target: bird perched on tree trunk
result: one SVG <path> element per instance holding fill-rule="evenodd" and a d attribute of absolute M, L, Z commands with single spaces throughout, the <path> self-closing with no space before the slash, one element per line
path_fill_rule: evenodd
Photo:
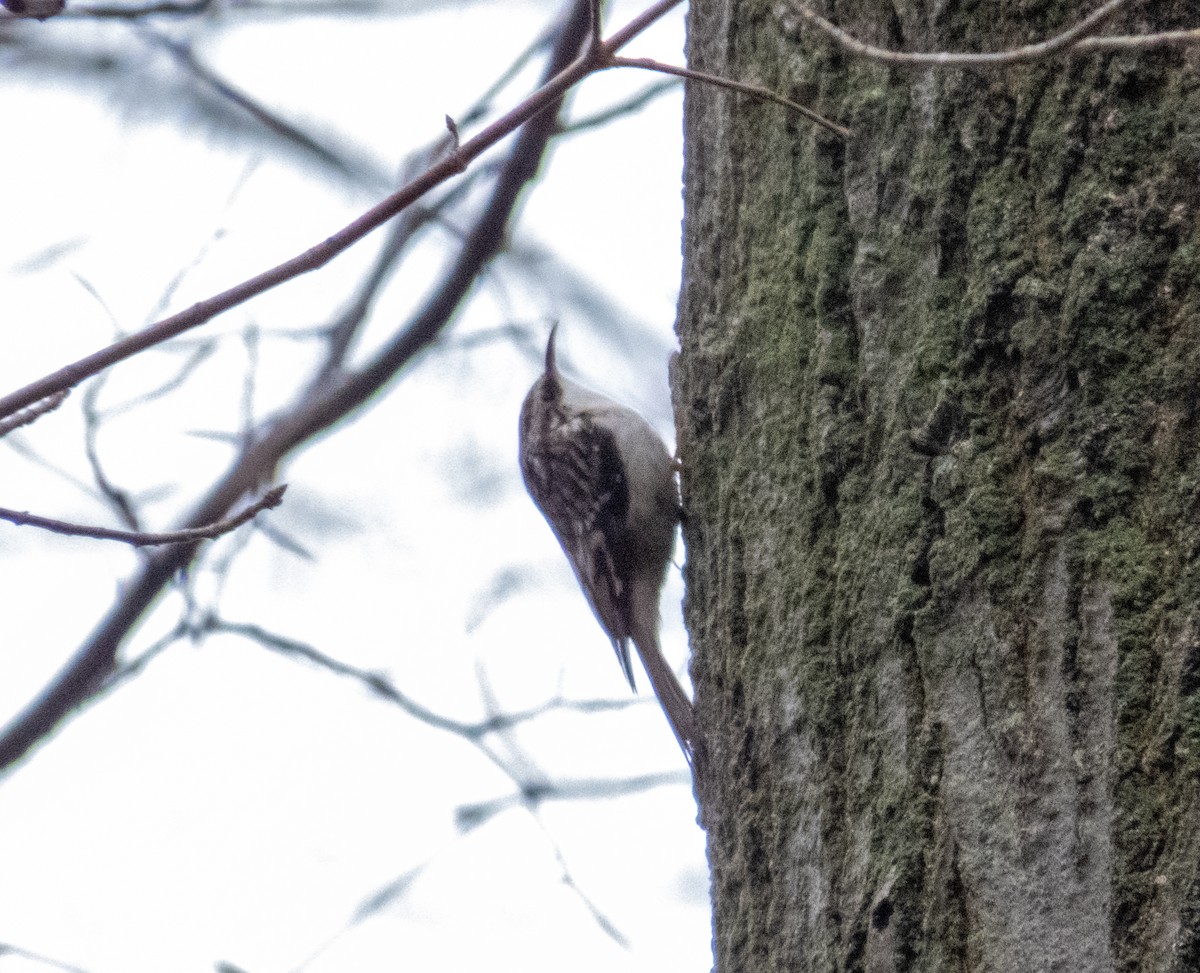
<path fill-rule="evenodd" d="M 637 691 L 628 650 L 632 640 L 674 733 L 690 763 L 697 755 L 693 706 L 662 654 L 659 642 L 659 601 L 681 511 L 675 475 L 676 463 L 653 428 L 637 413 L 560 375 L 555 356 L 556 325 L 550 332 L 545 355 L 545 371 L 528 392 L 520 414 L 519 457 L 525 486 L 559 541 L 596 616 L 610 639 L 630 687 Z"/>

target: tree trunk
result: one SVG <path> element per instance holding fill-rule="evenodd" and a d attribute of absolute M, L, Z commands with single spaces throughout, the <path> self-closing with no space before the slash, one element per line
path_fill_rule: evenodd
<path fill-rule="evenodd" d="M 769 1 L 692 0 L 689 37 L 692 68 L 765 85 L 853 128 L 845 143 L 775 105 L 692 84 L 687 96 L 685 263 L 675 395 L 686 513 L 687 603 L 698 711 L 709 760 L 698 789 L 710 858 L 718 971 L 1200 971 L 1200 230 L 1200 50 L 1071 53 L 1043 63 L 992 70 L 887 68 L 858 58 L 811 28 L 788 35 Z M 986 4 L 824 0 L 815 8 L 864 41 L 903 51 L 996 50 L 1050 37 L 1091 10 L 1063 0 Z M 1107 35 L 1200 26 L 1192 0 L 1163 0 L 1106 23 Z"/>

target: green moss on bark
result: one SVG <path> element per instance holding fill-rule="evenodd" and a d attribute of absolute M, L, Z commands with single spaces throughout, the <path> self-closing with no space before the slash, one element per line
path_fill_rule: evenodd
<path fill-rule="evenodd" d="M 957 970 L 1029 968 L 1030 957 L 1163 971 L 1197 948 L 1200 750 L 1200 212 L 1200 86 L 1194 54 L 1096 55 L 1000 72 L 906 72 L 864 64 L 813 34 L 784 40 L 767 4 L 692 3 L 691 60 L 697 68 L 765 83 L 854 126 L 847 146 L 770 106 L 698 88 L 689 89 L 685 272 L 676 396 L 687 511 L 688 605 L 699 706 L 715 765 L 700 794 L 710 836 L 718 966 L 736 970 Z M 914 48 L 993 48 L 1057 29 L 1078 14 L 1073 4 L 893 6 L 861 0 L 836 7 L 838 22 L 876 43 Z M 1158 24 L 1173 24 L 1189 12 L 1183 2 L 1160 4 Z"/>

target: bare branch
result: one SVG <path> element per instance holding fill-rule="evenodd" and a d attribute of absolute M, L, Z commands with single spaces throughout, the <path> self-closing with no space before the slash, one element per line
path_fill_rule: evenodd
<path fill-rule="evenodd" d="M 560 795 L 554 786 L 543 781 L 527 782 L 520 778 L 519 759 L 512 765 L 501 762 L 489 754 L 496 763 L 518 786 L 517 792 L 489 802 L 461 807 L 456 814 L 456 823 L 462 833 L 484 826 L 498 812 L 514 807 L 523 807 L 542 831 L 560 867 L 563 883 L 578 895 L 584 906 L 603 932 L 624 948 L 628 948 L 629 941 L 576 882 L 561 848 L 537 812 L 540 801 L 557 797 L 573 799 L 582 795 L 567 793 L 579 787 L 602 796 L 617 796 L 660 786 L 667 783 L 686 782 L 683 775 L 651 775 L 624 781 L 615 780 L 571 782 Z M 404 896 L 434 860 L 432 855 L 366 896 L 339 930 L 325 940 L 293 969 L 291 973 L 302 973 L 339 941 L 364 921 L 382 912 Z M 218 968 L 226 973 L 241 973 L 227 964 L 220 964 Z"/>
<path fill-rule="evenodd" d="M 365 921 L 380 912 L 404 896 L 433 860 L 433 856 L 429 856 L 422 862 L 371 893 L 362 901 L 342 927 L 323 941 L 301 961 L 291 969 L 290 973 L 301 973 L 326 954 L 332 947 Z M 219 964 L 217 973 L 242 973 L 237 968 L 227 964 Z"/>
<path fill-rule="evenodd" d="M 562 881 L 565 886 L 574 892 L 600 929 L 619 946 L 626 950 L 630 950 L 631 942 L 620 930 L 612 919 L 600 909 L 598 905 L 591 899 L 575 880 L 560 845 L 554 839 L 541 817 L 536 813 L 532 815 L 542 831 L 554 854 L 561 871 Z"/>
<path fill-rule="evenodd" d="M 116 485 L 107 475 L 98 450 L 98 437 L 102 418 L 96 403 L 108 376 L 102 375 L 85 389 L 81 411 L 84 422 L 84 443 L 85 455 L 92 471 L 93 480 L 101 495 L 127 530 L 136 532 L 141 530 L 141 523 L 134 502 L 129 493 Z"/>
<path fill-rule="evenodd" d="M 1072 53 L 1076 52 L 1096 50 L 1139 50 L 1170 46 L 1187 46 L 1200 44 L 1200 28 L 1185 30 L 1171 31 L 1142 35 L 1089 37 L 1081 41 L 1072 48 Z"/>
<path fill-rule="evenodd" d="M 377 296 L 420 229 L 435 218 L 443 207 L 448 206 L 472 189 L 476 178 L 487 173 L 487 167 L 480 167 L 467 174 L 433 204 L 410 207 L 390 225 L 387 238 L 357 292 L 352 296 L 334 322 L 317 332 L 327 341 L 328 349 L 323 366 L 314 376 L 309 388 L 314 393 L 328 386 L 329 382 L 343 372 L 347 356 L 355 339 L 366 322 Z M 430 148 L 410 159 L 407 169 L 414 176 L 430 164 L 446 150 L 443 137 Z"/>
<path fill-rule="evenodd" d="M 458 720 L 438 714 L 412 699 L 383 674 L 363 669 L 338 660 L 306 643 L 274 633 L 256 624 L 231 622 L 210 615 L 202 624 L 203 633 L 225 633 L 237 635 L 270 650 L 307 661 L 329 672 L 358 682 L 373 694 L 397 706 L 408 715 L 429 726 L 475 741 L 494 733 L 500 733 L 554 711 L 569 710 L 592 712 L 619 710 L 640 703 L 638 699 L 573 701 L 556 698 L 540 706 L 515 712 L 493 712 L 483 720 L 472 722 Z"/>
<path fill-rule="evenodd" d="M 186 353 L 183 360 L 173 375 L 166 378 L 158 385 L 129 399 L 101 408 L 96 407 L 97 419 L 106 419 L 135 410 L 151 402 L 165 398 L 182 387 L 206 361 L 210 359 L 217 350 L 217 341 L 213 339 L 205 339 L 193 343 L 190 349 L 186 348 L 183 341 L 171 347 L 170 352 Z"/>
<path fill-rule="evenodd" d="M 203 526 L 162 533 L 119 530 L 94 526 L 81 525 L 0 507 L 0 520 L 6 520 L 18 526 L 33 526 L 59 534 L 122 542 L 136 547 L 187 544 L 218 537 L 232 531 L 251 520 L 261 511 L 277 507 L 281 504 L 286 484 L 270 489 L 262 498 L 233 517 Z"/>
<path fill-rule="evenodd" d="M 833 122 L 811 109 L 785 98 L 766 88 L 660 62 L 647 58 L 612 57 L 611 64 L 615 67 L 630 67 L 664 73 L 746 94 L 782 105 L 833 133 L 846 141 L 852 134 L 850 130 Z"/>
<path fill-rule="evenodd" d="M 685 771 L 647 774 L 623 779 L 600 778 L 565 780 L 553 782 L 531 782 L 524 785 L 520 793 L 507 795 L 487 801 L 461 806 L 456 812 L 456 821 L 460 827 L 476 827 L 478 823 L 514 806 L 535 807 L 547 801 L 574 801 L 610 799 L 655 789 L 663 786 L 692 785 L 691 775 Z"/>
<path fill-rule="evenodd" d="M 263 647 L 282 654 L 306 660 L 337 675 L 354 679 L 374 694 L 398 706 L 408 715 L 429 726 L 471 739 L 477 739 L 494 728 L 484 724 L 472 724 L 445 717 L 423 706 L 401 691 L 384 675 L 362 669 L 336 659 L 306 643 L 274 633 L 256 624 L 230 622 L 213 617 L 206 620 L 204 627 L 207 632 L 238 635 Z"/>
<path fill-rule="evenodd" d="M 227 290 L 114 343 L 0 399 L 0 420 L 62 389 L 69 388 L 116 363 L 192 329 L 297 276 L 318 269 L 394 217 L 438 185 L 460 173 L 483 152 L 550 107 L 558 104 L 563 95 L 583 78 L 605 67 L 614 53 L 683 0 L 658 0 L 603 43 L 600 51 L 587 51 L 552 77 L 523 102 L 428 168 L 424 173 L 318 245 Z"/>
<path fill-rule="evenodd" d="M 16 429 L 32 423 L 42 416 L 58 408 L 69 395 L 69 389 L 61 389 L 28 408 L 16 412 L 0 422 L 0 438 Z"/>
<path fill-rule="evenodd" d="M 627 99 L 608 108 L 582 118 L 575 118 L 560 127 L 559 134 L 568 135 L 575 135 L 590 129 L 603 126 L 616 119 L 634 113 L 655 99 L 678 87 L 678 81 L 667 79 L 647 85 L 642 91 L 631 96 Z"/>
<path fill-rule="evenodd" d="M 190 47 L 144 25 L 134 25 L 135 33 L 145 41 L 166 52 L 182 68 L 220 97 L 233 104 L 250 115 L 270 131 L 318 159 L 345 176 L 356 175 L 352 164 L 328 146 L 322 144 L 314 137 L 270 110 L 250 95 L 227 80 L 197 57 Z"/>
<path fill-rule="evenodd" d="M 794 0 L 786 0 L 776 8 L 776 16 L 785 20 L 795 16 L 831 37 L 848 50 L 867 59 L 890 65 L 913 67 L 996 67 L 1042 60 L 1066 50 L 1097 31 L 1101 25 L 1128 4 L 1129 0 L 1109 0 L 1070 28 L 1044 41 L 1004 51 L 977 53 L 949 52 L 903 52 L 885 49 L 865 43 L 824 18 L 805 5 Z"/>
<path fill-rule="evenodd" d="M 492 174 L 489 166 L 481 166 L 468 173 L 434 203 L 421 207 L 409 207 L 392 223 L 386 240 L 359 289 L 333 324 L 318 331 L 328 341 L 329 349 L 324 365 L 314 377 L 309 389 L 314 392 L 324 387 L 343 369 L 348 351 L 365 321 L 378 293 L 420 229 L 439 215 L 442 210 L 471 191 L 477 178 Z M 552 40 L 552 34 L 545 33 L 530 43 L 461 117 L 462 125 L 472 124 L 490 111 L 492 102 L 540 50 Z M 400 169 L 402 181 L 410 181 L 450 151 L 457 151 L 460 142 L 455 121 L 455 131 L 441 134 L 428 146 L 409 154 Z"/>
<path fill-rule="evenodd" d="M 3 441 L 3 445 L 27 462 L 48 472 L 61 481 L 68 484 L 90 499 L 103 499 L 89 482 L 82 479 L 73 472 L 53 462 L 41 454 L 28 443 L 25 436 L 19 433 L 6 437 Z"/>
<path fill-rule="evenodd" d="M 97 691 L 96 695 L 109 694 L 142 672 L 150 663 L 178 641 L 190 635 L 194 635 L 193 626 L 189 617 L 184 615 L 171 630 L 131 660 L 121 665 L 111 675 Z"/>

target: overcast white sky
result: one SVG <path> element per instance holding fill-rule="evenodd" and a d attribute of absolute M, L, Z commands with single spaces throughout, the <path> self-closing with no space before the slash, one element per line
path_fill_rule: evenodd
<path fill-rule="evenodd" d="M 623 796 L 508 807 L 464 831 L 459 811 L 511 795 L 514 783 L 467 741 L 421 725 L 355 683 L 230 635 L 174 644 L 132 681 L 88 708 L 0 784 L 0 942 L 96 973 L 197 973 L 227 962 L 253 973 L 462 969 L 695 971 L 711 966 L 704 843 L 678 748 L 650 695 L 614 712 L 553 714 L 515 732 L 511 750 L 552 781 L 668 774 L 674 782 Z M 252 532 L 222 544 L 242 548 L 224 581 L 202 570 L 191 581 L 198 598 L 232 621 L 253 622 L 362 669 L 382 671 L 420 703 L 455 719 L 539 705 L 560 691 L 571 699 L 629 698 L 619 670 L 551 535 L 524 494 L 515 462 L 516 412 L 538 365 L 529 345 L 503 340 L 464 345 L 457 340 L 517 321 L 540 341 L 550 318 L 560 318 L 565 359 L 576 376 L 637 406 L 672 439 L 666 373 L 679 275 L 681 96 L 677 89 L 632 116 L 561 142 L 523 214 L 511 254 L 500 259 L 452 334 L 354 424 L 329 435 L 280 474 L 290 492 L 269 523 L 313 553 L 305 560 Z M 61 20 L 1 25 L 0 106 L 8 165 L 0 206 L 0 394 L 154 320 L 169 289 L 169 309 L 183 308 L 320 241 L 384 194 L 272 149 L 252 129 L 220 127 L 161 52 L 127 70 L 126 54 L 147 44 L 124 24 Z M 384 176 L 470 104 L 554 16 L 559 4 L 483 2 L 428 6 L 406 17 L 222 13 L 196 52 L 227 79 Z M 167 527 L 230 459 L 230 446 L 212 433 L 237 429 L 249 359 L 244 331 L 259 328 L 253 407 L 260 417 L 284 400 L 313 349 L 294 333 L 323 323 L 339 308 L 379 243 L 374 237 L 353 253 L 207 325 L 197 337 L 227 336 L 179 392 L 108 421 L 97 445 L 111 479 L 141 499 L 150 528 Z M 18 712 L 88 634 L 137 563 L 129 549 L 0 524 L 0 721 Z M 61 410 L 0 443 L 0 505 L 84 522 L 115 523 L 92 487 L 77 393 Z M 420 248 L 377 306 L 378 335 L 410 309 L 440 269 L 445 249 Z M 98 401 L 111 407 L 163 382 L 182 358 L 166 350 L 114 370 Z M 612 71 L 579 90 L 573 114 L 587 116 L 655 79 Z M 679 12 L 629 51 L 681 63 L 683 22 Z M 675 571 L 663 603 L 665 651 L 682 670 L 686 653 Z M 127 650 L 134 656 L 177 622 L 179 593 L 164 598 Z M 0 973 L 46 968 L 16 954 L 0 952 Z M 398 892 L 355 921 L 363 902 L 390 885 Z M 200 36 L 197 24 L 158 22 L 178 37 Z M 641 5 L 616 3 L 609 22 L 624 23 Z M 529 71 L 505 98 L 510 105 L 533 81 Z"/>

